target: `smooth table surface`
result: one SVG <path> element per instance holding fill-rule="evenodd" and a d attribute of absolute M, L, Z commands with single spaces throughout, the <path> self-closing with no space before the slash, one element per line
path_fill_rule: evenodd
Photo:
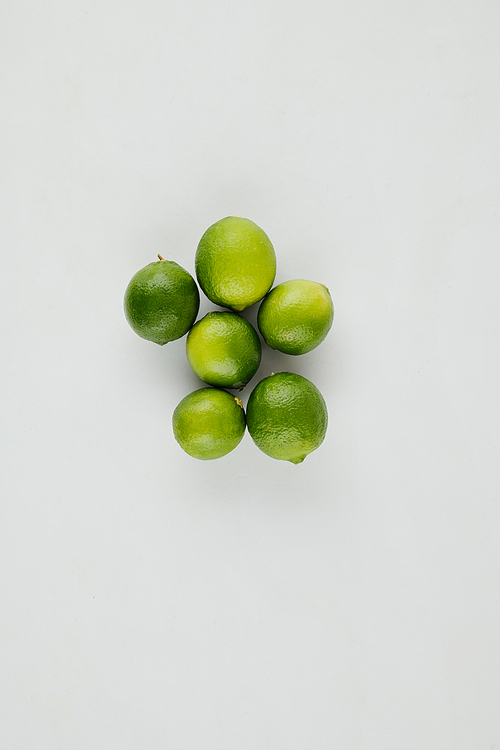
<path fill-rule="evenodd" d="M 500 747 L 500 647 L 499 296 L 500 100 L 499 5 L 485 0 L 449 2 L 254 2 L 36 2 L 6 0 L 1 27 L 2 93 L 0 202 L 2 475 L 0 482 L 0 745 L 8 750 L 305 750 L 492 750 Z M 305 277 L 328 285 L 335 304 L 335 324 L 322 346 L 300 358 L 266 351 L 258 374 L 241 395 L 245 405 L 253 385 L 273 371 L 296 371 L 316 383 L 328 404 L 330 424 L 324 444 L 299 466 L 271 460 L 256 448 L 248 434 L 228 457 L 207 463 L 184 455 L 171 434 L 171 413 L 183 396 L 202 385 L 186 363 L 185 338 L 161 348 L 137 337 L 125 322 L 121 300 L 130 277 L 159 253 L 193 272 L 196 246 L 207 226 L 229 214 L 249 217 L 269 234 L 279 259 L 276 282 Z M 215 307 L 203 297 L 200 316 Z M 244 314 L 254 323 L 258 305 Z"/>

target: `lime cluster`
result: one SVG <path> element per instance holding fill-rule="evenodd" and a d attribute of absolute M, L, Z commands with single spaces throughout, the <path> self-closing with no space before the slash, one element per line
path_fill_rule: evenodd
<path fill-rule="evenodd" d="M 246 426 L 256 446 L 271 458 L 299 463 L 323 442 L 327 429 L 328 417 L 326 404 L 320 392 L 312 382 L 297 374 L 289 372 L 274 373 L 260 381 L 249 396 L 246 413 L 242 401 L 224 389 L 243 389 L 256 373 L 261 361 L 261 341 L 254 327 L 238 313 L 260 301 L 257 324 L 265 345 L 289 355 L 299 355 L 311 351 L 325 339 L 333 323 L 334 311 L 329 290 L 323 284 L 303 279 L 290 280 L 272 288 L 276 273 L 276 254 L 267 233 L 250 220 L 232 216 L 220 220 L 208 228 L 199 242 L 195 259 L 195 270 L 199 286 L 212 303 L 229 309 L 210 312 L 195 323 L 200 303 L 198 287 L 193 277 L 175 262 L 158 257 L 158 261 L 147 265 L 133 276 L 125 292 L 124 305 L 126 318 L 135 332 L 144 339 L 163 345 L 187 334 L 186 355 L 191 368 L 208 385 L 184 397 L 173 412 L 172 425 L 175 438 L 184 451 L 196 459 L 207 460 L 219 458 L 233 450 L 243 438 Z"/>

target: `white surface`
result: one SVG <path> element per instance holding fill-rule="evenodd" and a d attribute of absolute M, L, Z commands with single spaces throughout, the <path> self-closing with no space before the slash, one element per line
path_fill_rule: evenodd
<path fill-rule="evenodd" d="M 0 747 L 63 750 L 255 750 L 491 750 L 500 748 L 499 351 L 500 130 L 498 4 L 484 0 L 448 2 L 220 2 L 5 2 L 1 27 L 2 101 L 1 149 L 2 493 L 0 508 Z M 276 247 L 278 279 L 311 278 L 329 285 L 337 312 L 326 343 L 302 359 L 267 354 L 255 382 L 272 371 L 291 369 L 313 379 L 327 400 L 331 421 L 324 445 L 299 466 L 273 461 L 257 450 L 248 435 L 231 455 L 215 462 L 198 462 L 183 454 L 171 435 L 170 415 L 180 399 L 200 384 L 186 363 L 183 340 L 161 348 L 135 337 L 122 315 L 122 295 L 131 276 L 160 252 L 193 272 L 196 244 L 208 225 L 228 214 L 246 215 L 265 229 Z"/>

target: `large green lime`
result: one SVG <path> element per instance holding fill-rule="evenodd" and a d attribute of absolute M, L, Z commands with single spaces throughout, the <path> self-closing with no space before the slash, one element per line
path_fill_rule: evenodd
<path fill-rule="evenodd" d="M 193 457 L 202 460 L 217 459 L 227 454 L 237 446 L 243 437 L 245 429 L 245 415 L 241 401 L 226 391 L 213 388 L 203 388 L 188 395 L 179 403 L 174 412 L 172 422 L 174 435 L 176 440 L 184 451 Z"/>
<path fill-rule="evenodd" d="M 200 240 L 196 253 L 195 268 L 199 284 L 208 298 L 216 304 L 237 311 L 241 311 L 259 301 L 271 288 L 276 272 L 276 259 L 273 245 L 264 231 L 253 222 L 244 218 L 231 216 L 220 220 L 208 228 Z"/>
<path fill-rule="evenodd" d="M 228 311 L 217 311 L 209 313 L 192 327 L 186 339 L 186 353 L 190 365 L 199 378 L 210 385 L 225 388 L 243 388 L 254 375 L 259 366 L 261 358 L 261 345 L 258 335 L 250 323 L 239 315 Z"/>
<path fill-rule="evenodd" d="M 199 309 L 199 292 L 195 281 L 189 273 L 174 261 L 161 259 L 156 262 L 150 263 L 135 274 L 128 285 L 125 293 L 124 304 L 126 318 L 134 331 L 141 337 L 161 345 L 182 337 L 193 325 Z"/>
<path fill-rule="evenodd" d="M 250 435 L 258 448 L 274 459 L 290 461 L 297 464 L 303 461 L 307 455 L 319 447 L 323 441 L 326 433 L 328 421 L 327 407 L 321 393 L 312 382 L 297 374 L 285 372 L 269 376 L 258 383 L 250 395 L 247 406 L 247 424 Z"/>
<path fill-rule="evenodd" d="M 261 333 L 267 345 L 287 354 L 298 355 L 311 351 L 324 340 L 332 325 L 334 314 L 333 304 L 328 288 L 320 283 L 301 279 L 284 282 L 272 289 L 262 302 L 259 309 L 257 322 Z"/>

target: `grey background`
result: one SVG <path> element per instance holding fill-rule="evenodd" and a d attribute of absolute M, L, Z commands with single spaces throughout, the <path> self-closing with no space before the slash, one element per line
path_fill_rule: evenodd
<path fill-rule="evenodd" d="M 3 748 L 84 750 L 203 749 L 493 750 L 500 747 L 499 375 L 498 322 L 500 151 L 498 4 L 484 0 L 309 2 L 92 2 L 3 2 L 0 47 L 2 82 L 0 241 L 3 271 L 0 279 L 2 452 L 0 528 L 0 741 Z M 184 339 L 161 348 L 135 337 L 122 315 L 122 295 L 131 276 L 161 253 L 193 272 L 195 247 L 208 225 L 229 214 L 246 216 L 261 226 L 273 240 L 278 260 L 277 281 L 307 277 L 330 287 L 336 310 L 335 326 L 321 347 L 300 359 L 268 353 L 252 385 L 273 370 L 298 371 L 319 386 L 329 406 L 330 424 L 325 443 L 300 466 L 273 461 L 257 450 L 248 435 L 232 454 L 215 462 L 196 462 L 181 451 L 171 435 L 171 413 L 182 397 L 201 385 L 186 363 Z"/>

